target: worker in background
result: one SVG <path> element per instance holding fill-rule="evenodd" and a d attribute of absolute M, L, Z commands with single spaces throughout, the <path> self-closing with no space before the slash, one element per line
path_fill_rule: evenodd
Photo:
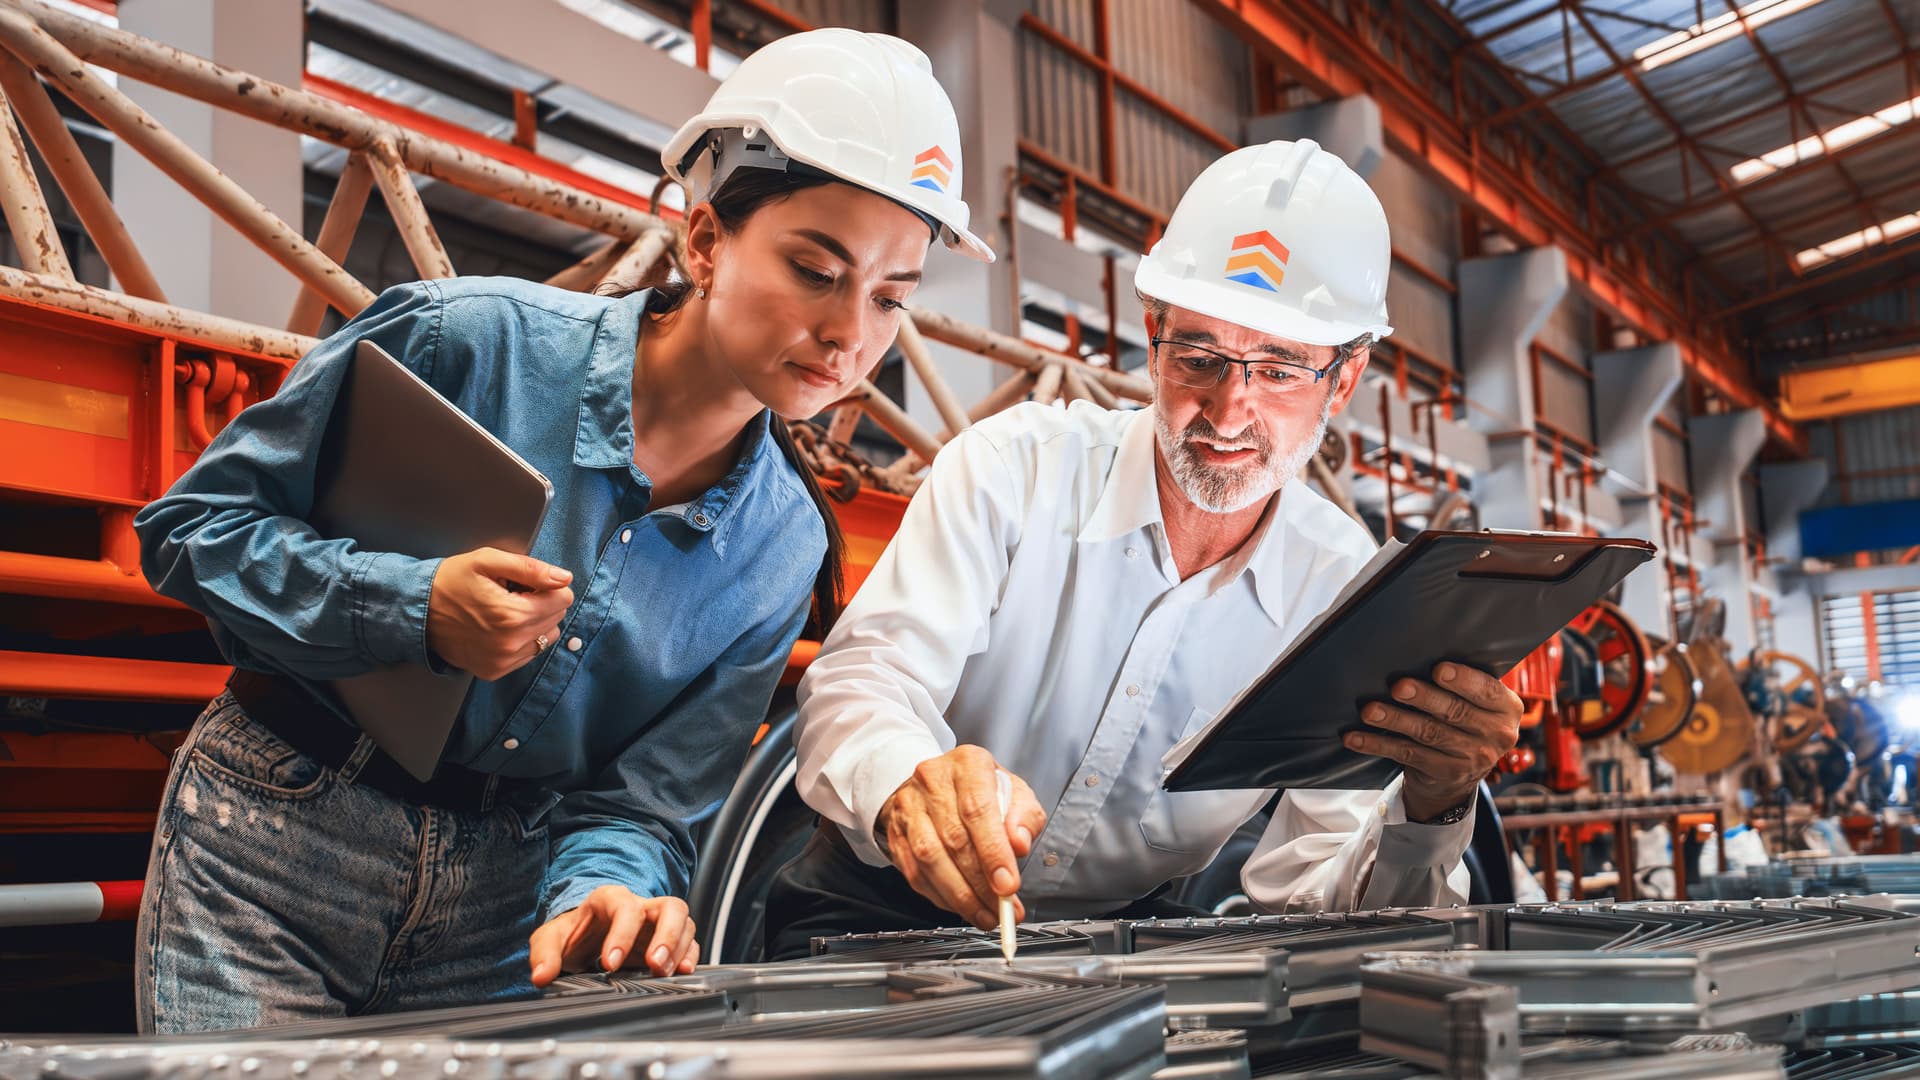
<path fill-rule="evenodd" d="M 998 898 L 1018 893 L 1021 919 L 1169 914 L 1156 890 L 1206 865 L 1234 832 L 1272 800 L 1272 791 L 1161 791 L 1162 757 L 1260 674 L 1376 550 L 1366 531 L 1296 477 L 1358 385 L 1373 341 L 1390 333 L 1384 302 L 1391 250 L 1384 210 L 1362 179 L 1310 140 L 1240 148 L 1211 165 L 1192 184 L 1134 279 L 1147 313 L 1155 402 L 1140 412 L 1024 404 L 978 423 L 942 449 L 895 537 L 801 682 L 797 787 L 825 824 L 777 878 L 767 904 L 769 956 L 804 954 L 810 935 L 994 922 Z M 1516 741 L 1521 702 L 1492 676 L 1444 663 L 1431 676 L 1383 686 L 1347 746 L 1404 766 L 1385 790 L 1287 790 L 1242 874 L 1247 895 L 1263 910 L 1340 910 L 1464 901 L 1477 782 Z M 1007 813 L 996 805 L 997 771 L 1013 776 Z"/>
<path fill-rule="evenodd" d="M 845 396 L 889 348 L 934 238 L 981 260 L 993 256 L 967 229 L 956 116 L 922 52 L 895 37 L 826 29 L 782 39 L 750 55 L 667 147 L 664 162 L 689 191 L 684 260 L 672 279 L 619 296 L 583 295 L 510 279 L 448 279 L 395 287 L 301 360 L 275 396 L 242 412 L 168 493 L 138 515 L 145 573 L 156 589 L 205 613 L 236 678 L 202 715 L 174 760 L 159 816 L 139 926 L 136 987 L 140 1029 L 180 1033 L 529 995 L 567 969 L 691 972 L 700 952 L 685 901 L 694 856 L 689 829 L 725 798 L 803 624 L 830 625 L 838 613 L 841 547 L 833 518 L 781 419 L 811 417 Z M 554 502 L 530 557 L 486 549 L 425 561 L 320 537 L 308 523 L 321 440 L 350 355 L 360 340 L 378 343 L 552 479 Z M 436 776 L 416 782 L 345 720 L 324 683 L 398 662 L 478 675 Z"/>

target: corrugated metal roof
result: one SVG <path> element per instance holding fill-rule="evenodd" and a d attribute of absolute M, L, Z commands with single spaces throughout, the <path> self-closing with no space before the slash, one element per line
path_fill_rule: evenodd
<path fill-rule="evenodd" d="M 1920 0 L 1507 0 L 1462 0 L 1447 7 L 1595 153 L 1603 169 L 1640 195 L 1704 256 L 1712 270 L 1754 299 L 1782 286 L 1796 286 L 1795 302 L 1811 304 L 1819 281 L 1853 276 L 1846 257 L 1802 273 L 1793 255 L 1871 224 L 1920 209 L 1920 122 L 1906 124 L 1832 153 L 1810 152 L 1808 161 L 1776 175 L 1737 181 L 1734 166 L 1920 95 L 1920 64 L 1911 63 L 1920 29 Z M 1699 40 L 1725 39 L 1687 53 L 1689 45 L 1635 59 L 1635 52 L 1690 29 Z M 1920 267 L 1920 240 L 1910 240 L 1907 255 L 1886 278 Z M 1886 249 L 1869 247 L 1851 259 L 1857 267 Z"/>

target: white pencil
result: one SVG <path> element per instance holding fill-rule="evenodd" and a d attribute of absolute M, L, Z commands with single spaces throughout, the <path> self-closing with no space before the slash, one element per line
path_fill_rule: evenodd
<path fill-rule="evenodd" d="M 1002 954 L 1007 963 L 1011 964 L 1017 951 L 1017 926 L 1014 915 L 1013 897 L 1001 896 L 998 902 L 998 917 Z M 1011 777 L 1004 770 L 997 773 L 998 802 L 1003 821 L 1009 808 L 1011 793 Z"/>

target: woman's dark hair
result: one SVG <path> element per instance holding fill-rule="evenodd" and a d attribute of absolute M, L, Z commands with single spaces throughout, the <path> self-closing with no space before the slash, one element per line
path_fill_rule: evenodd
<path fill-rule="evenodd" d="M 782 417 L 771 415 L 768 426 L 777 446 L 802 482 L 824 526 L 828 546 L 815 579 L 811 612 L 803 636 L 823 639 L 843 610 L 845 539 L 837 519 L 811 468 L 802 458 Z M 745 168 L 735 171 L 709 199 L 717 219 L 725 230 L 736 233 L 761 206 L 803 190 L 838 182 L 826 176 L 778 172 L 766 169 Z M 609 282 L 594 290 L 601 295 L 622 296 L 650 287 L 653 291 L 646 306 L 649 320 L 657 321 L 668 317 L 685 305 L 693 286 L 681 268 L 677 250 L 668 268 L 664 259 L 636 283 Z"/>

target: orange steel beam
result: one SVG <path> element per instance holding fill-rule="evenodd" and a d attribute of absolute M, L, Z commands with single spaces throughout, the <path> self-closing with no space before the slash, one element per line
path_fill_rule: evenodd
<path fill-rule="evenodd" d="M 0 835 L 67 833 L 135 833 L 151 831 L 173 751 L 185 733 L 126 734 L 87 732 L 58 732 L 40 734 L 0 731 Z"/>
<path fill-rule="evenodd" d="M 185 609 L 183 605 L 153 592 L 135 566 L 124 570 L 110 561 L 64 558 L 0 551 L 0 593 L 51 598 Z"/>
<path fill-rule="evenodd" d="M 1652 340 L 1677 342 L 1689 370 L 1736 406 L 1762 409 L 1770 434 L 1797 453 L 1806 452 L 1806 435 L 1778 413 L 1752 382 L 1744 364 L 1723 344 L 1694 333 L 1695 319 L 1642 273 L 1614 269 L 1585 229 L 1512 170 L 1481 152 L 1478 131 L 1464 128 L 1380 56 L 1314 4 L 1283 5 L 1274 0 L 1195 0 L 1201 7 L 1259 48 L 1276 57 L 1298 81 L 1323 97 L 1370 95 L 1379 107 L 1384 135 L 1405 157 L 1519 246 L 1559 246 L 1566 255 L 1568 277 L 1593 301 Z"/>
<path fill-rule="evenodd" d="M 204 703 L 221 693 L 232 669 L 219 665 L 11 651 L 0 651 L 0 693 L 18 696 L 86 700 L 161 701 L 184 703 Z"/>
<path fill-rule="evenodd" d="M 360 110 L 372 116 L 583 191 L 649 213 L 653 212 L 649 198 L 577 171 L 514 143 L 485 136 L 474 130 L 386 100 L 346 84 L 307 71 L 302 78 L 303 90 Z M 661 217 L 678 218 L 679 212 L 663 208 Z"/>
<path fill-rule="evenodd" d="M 806 32 L 814 28 L 811 23 L 767 0 L 725 0 L 729 5 L 745 9 L 780 26 L 785 32 L 792 33 Z"/>

